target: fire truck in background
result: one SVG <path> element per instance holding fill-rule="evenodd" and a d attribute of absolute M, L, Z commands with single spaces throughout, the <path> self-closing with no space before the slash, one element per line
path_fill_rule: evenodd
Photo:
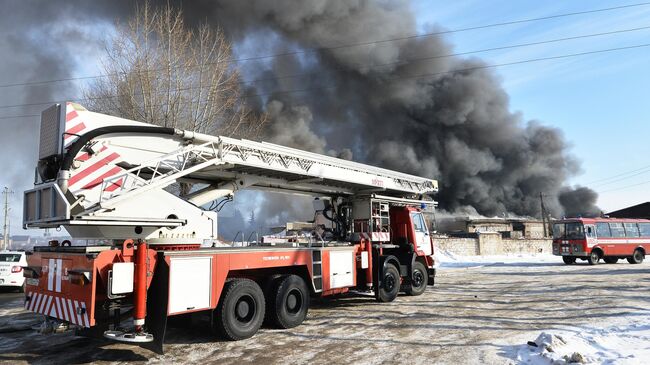
<path fill-rule="evenodd" d="M 553 254 L 561 256 L 565 264 L 574 264 L 577 259 L 586 260 L 589 264 L 596 265 L 601 258 L 607 263 L 615 263 L 620 259 L 625 258 L 630 264 L 640 264 L 644 259 L 646 254 L 650 249 L 650 220 L 642 219 L 589 218 L 588 218 L 572 218 L 553 222 Z"/>
<path fill-rule="evenodd" d="M 104 243 L 80 246 L 54 241 L 48 246 L 33 248 L 24 271 L 26 282 L 25 308 L 46 315 L 44 329 L 48 331 L 80 330 L 83 335 L 97 335 L 119 341 L 137 343 L 161 352 L 168 317 L 199 312 L 210 315 L 212 328 L 227 339 L 238 340 L 254 336 L 264 321 L 282 329 L 297 326 L 306 318 L 310 297 L 325 297 L 352 291 L 372 292 L 379 302 L 392 302 L 400 291 L 417 296 L 434 283 L 436 268 L 432 241 L 422 211 L 435 209 L 431 196 L 438 191 L 437 181 L 268 143 L 208 135 L 147 124 L 91 112 L 76 103 L 56 104 L 43 112 L 35 187 L 24 193 L 24 228 L 65 228 L 73 238 L 100 241 Z M 245 247 L 215 247 L 217 236 L 217 212 L 202 208 L 212 202 L 223 203 L 244 188 L 314 196 L 315 226 L 308 238 L 260 243 Z M 182 198 L 165 189 L 175 183 L 192 183 L 193 190 Z"/>

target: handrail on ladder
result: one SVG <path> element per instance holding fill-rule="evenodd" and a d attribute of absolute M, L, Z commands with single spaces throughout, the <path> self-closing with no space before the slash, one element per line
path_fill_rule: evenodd
<path fill-rule="evenodd" d="M 234 237 L 232 241 L 234 247 L 235 241 L 236 243 L 237 237 L 241 234 L 242 236 L 242 238 L 241 243 L 243 248 L 244 246 L 244 235 L 243 231 L 238 231 Z"/>
<path fill-rule="evenodd" d="M 250 240 L 253 234 L 255 234 L 256 238 L 256 242 L 258 246 L 259 244 L 259 235 L 257 231 L 252 231 L 249 235 L 247 239 L 247 243 L 249 247 L 251 244 L 251 240 Z"/>

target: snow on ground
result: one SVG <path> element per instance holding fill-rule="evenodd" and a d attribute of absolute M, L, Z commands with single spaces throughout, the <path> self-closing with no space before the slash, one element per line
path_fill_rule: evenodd
<path fill-rule="evenodd" d="M 238 365 L 244 363 L 283 364 L 372 364 L 395 363 L 418 364 L 563 364 L 572 359 L 591 364 L 650 364 L 650 264 L 631 265 L 624 261 L 614 264 L 589 265 L 583 262 L 566 266 L 558 256 L 542 255 L 458 256 L 439 250 L 437 254 L 440 267 L 435 286 L 420 296 L 401 296 L 392 303 L 377 303 L 367 294 L 314 301 L 306 321 L 301 326 L 287 330 L 264 328 L 253 338 L 235 342 L 218 340 L 210 334 L 208 325 L 179 319 L 168 328 L 165 355 L 159 355 L 135 346 L 77 337 L 70 334 L 44 335 L 29 330 L 0 332 L 0 361 L 14 364 L 121 363 L 145 362 L 156 363 L 214 363 Z M 18 293 L 4 293 L 0 298 L 0 323 L 9 324 L 36 317 L 22 310 L 22 302 Z M 527 341 L 536 341 L 534 346 L 527 345 Z"/>
<path fill-rule="evenodd" d="M 505 354 L 519 364 L 546 365 L 554 365 L 575 363 L 594 364 L 641 364 L 650 363 L 650 314 L 650 310 L 639 315 L 623 316 L 596 321 L 593 325 L 566 326 L 566 330 L 531 331 L 515 337 L 510 342 L 520 342 L 522 345 L 514 346 Z M 460 268 L 475 268 L 501 266 L 513 266 L 530 267 L 555 263 L 562 264 L 560 257 L 549 254 L 520 254 L 481 256 L 471 256 L 459 255 L 443 250 L 438 250 L 435 255 L 441 270 Z"/>
<path fill-rule="evenodd" d="M 581 326 L 573 330 L 565 330 L 546 332 L 542 332 L 534 342 L 537 346 L 529 344 L 517 346 L 510 355 L 517 363 L 539 365 L 576 363 L 595 364 L 646 364 L 650 358 L 650 316 L 640 316 L 631 317 L 627 316 L 616 319 L 622 324 L 599 326 Z"/>
<path fill-rule="evenodd" d="M 515 263 L 523 265 L 528 264 L 533 265 L 543 263 L 562 263 L 561 258 L 550 254 L 528 254 L 524 253 L 518 254 L 496 255 L 479 256 L 473 255 L 472 256 L 458 255 L 445 250 L 438 249 L 435 253 L 436 261 L 440 264 L 440 268 L 466 267 L 472 267 L 495 266 Z"/>

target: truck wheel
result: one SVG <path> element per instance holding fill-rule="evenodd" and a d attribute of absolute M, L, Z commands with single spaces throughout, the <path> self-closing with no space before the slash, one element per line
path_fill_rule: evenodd
<path fill-rule="evenodd" d="M 224 287 L 219 304 L 214 314 L 214 327 L 219 334 L 226 339 L 231 340 L 240 340 L 252 337 L 260 328 L 264 318 L 265 310 L 265 304 L 263 292 L 257 283 L 248 279 L 234 279 L 227 282 Z"/>
<path fill-rule="evenodd" d="M 289 275 L 276 279 L 274 288 L 269 294 L 269 301 L 271 301 L 268 306 L 267 316 L 270 324 L 276 327 L 285 329 L 295 327 L 299 325 L 303 322 L 307 315 L 309 304 L 309 291 L 306 284 L 302 278 L 296 275 Z"/>
<path fill-rule="evenodd" d="M 428 284 L 428 274 L 425 265 L 420 262 L 421 261 L 416 261 L 413 266 L 413 270 L 411 274 L 410 282 L 407 286 L 405 290 L 407 295 L 416 296 L 420 295 L 424 293 Z"/>
<path fill-rule="evenodd" d="M 387 264 L 384 269 L 380 287 L 378 289 L 378 296 L 377 300 L 380 302 L 392 302 L 397 296 L 399 292 L 400 288 L 400 277 L 398 269 L 392 264 Z"/>
<path fill-rule="evenodd" d="M 616 257 L 604 257 L 603 259 L 605 263 L 610 264 L 614 264 L 618 262 L 618 258 Z"/>
<path fill-rule="evenodd" d="M 632 256 L 627 258 L 627 261 L 631 264 L 639 264 L 643 262 L 644 260 L 644 255 L 642 251 L 638 249 L 636 250 L 635 250 Z"/>
<path fill-rule="evenodd" d="M 587 260 L 590 265 L 596 265 L 600 259 L 600 255 L 598 251 L 597 250 L 593 250 L 590 254 Z"/>
<path fill-rule="evenodd" d="M 575 264 L 576 260 L 576 257 L 570 256 L 562 256 L 563 262 L 568 265 Z"/>

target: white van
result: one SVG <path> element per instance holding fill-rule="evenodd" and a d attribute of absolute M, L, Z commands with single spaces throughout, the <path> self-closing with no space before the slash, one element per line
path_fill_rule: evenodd
<path fill-rule="evenodd" d="M 23 291 L 25 279 L 23 276 L 23 269 L 27 264 L 25 252 L 15 251 L 0 251 L 0 287 L 14 287 Z"/>

